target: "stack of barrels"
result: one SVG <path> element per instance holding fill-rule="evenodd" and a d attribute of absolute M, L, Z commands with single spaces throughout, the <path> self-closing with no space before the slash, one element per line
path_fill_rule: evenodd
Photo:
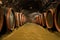
<path fill-rule="evenodd" d="M 39 15 L 41 16 L 35 17 L 40 21 L 35 21 L 37 22 L 35 23 L 40 22 L 40 25 L 45 26 L 47 26 L 45 27 L 49 29 L 56 28 L 59 33 L 60 31 L 60 4 L 58 4 L 56 8 L 51 8 L 47 10 L 47 11 L 42 13 L 42 14 Z"/>
<path fill-rule="evenodd" d="M 30 14 L 31 22 L 36 23 L 40 25 L 45 26 L 49 29 L 50 29 L 55 27 L 60 33 L 60 4 L 58 4 L 56 8 L 51 8 L 47 10 L 48 11 L 41 13 L 37 12 L 33 12 L 35 13 Z M 24 11 L 16 12 L 11 8 L 6 8 L 4 11 L 4 8 L 0 8 L 0 33 L 3 27 L 3 23 L 4 19 L 5 16 L 6 22 L 6 26 L 8 30 L 13 30 L 17 27 L 21 26 L 22 25 L 26 22 L 28 21 L 28 20 L 24 14 Z M 5 12 L 5 10 L 6 10 L 6 11 Z"/>
<path fill-rule="evenodd" d="M 59 33 L 60 31 L 60 13 L 59 15 L 60 11 L 60 3 L 59 3 L 56 8 L 50 8 L 46 11 L 42 13 L 37 14 L 39 13 L 37 11 L 36 14 L 34 14 L 35 12 L 31 14 L 30 15 L 32 20 L 30 20 L 34 23 L 36 23 L 43 26 L 47 26 L 45 27 L 49 29 L 56 28 Z M 27 19 L 26 18 L 26 20 L 27 20 Z"/>
<path fill-rule="evenodd" d="M 6 23 L 6 27 L 8 31 L 12 31 L 17 27 L 21 26 L 22 25 L 26 22 L 26 19 L 23 13 L 23 11 L 19 12 L 15 12 L 12 8 L 4 7 L 6 8 L 0 8 L 0 31 L 1 33 L 2 29 L 5 30 L 3 29 L 4 21 L 6 22 L 5 25 Z M 4 19 L 5 17 L 5 21 Z M 4 25 L 4 27 L 5 27 L 5 26 Z"/>

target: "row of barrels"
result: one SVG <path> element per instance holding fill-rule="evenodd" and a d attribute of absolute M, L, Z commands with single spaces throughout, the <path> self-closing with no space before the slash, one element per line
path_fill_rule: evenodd
<path fill-rule="evenodd" d="M 56 28 L 59 33 L 60 31 L 60 4 L 55 8 L 51 8 L 47 10 L 48 11 L 41 13 L 43 14 L 39 14 L 41 15 L 37 17 L 37 19 L 36 23 L 39 22 L 37 23 L 43 26 L 47 26 L 45 27 L 49 29 Z"/>
<path fill-rule="evenodd" d="M 16 12 L 12 10 L 14 9 L 10 8 L 5 8 L 7 7 L 3 8 L 0 8 L 0 33 L 2 31 L 3 27 L 6 27 L 2 25 L 4 25 L 4 21 L 5 22 L 7 30 L 9 31 L 13 31 L 15 28 L 20 26 L 23 25 L 26 19 L 24 18 L 23 17 L 25 17 L 22 13 L 24 12 L 20 11 L 22 12 Z M 5 19 L 4 20 L 4 18 L 5 18 Z M 23 20 L 24 20 L 24 21 L 23 22 Z M 21 17 L 21 16 L 22 16 L 22 17 Z"/>
<path fill-rule="evenodd" d="M 55 8 L 51 8 L 46 11 L 42 13 L 34 12 L 31 14 L 29 14 L 32 22 L 35 23 L 40 24 L 38 25 L 47 26 L 45 27 L 49 29 L 56 28 L 59 33 L 60 31 L 60 4 L 57 4 L 59 5 Z M 27 20 L 28 20 L 25 16 L 27 22 Z M 24 17 L 22 18 L 24 19 Z M 23 20 L 23 21 L 24 21 L 25 20 Z"/>
<path fill-rule="evenodd" d="M 54 8 L 50 9 L 45 12 L 41 13 L 37 12 L 35 12 L 31 14 L 29 14 L 30 18 L 33 23 L 36 23 L 40 25 L 45 26 L 49 29 L 56 27 L 56 28 L 60 33 L 60 12 L 59 8 L 60 10 L 60 5 L 58 5 L 56 9 Z M 6 25 L 8 26 L 6 26 L 8 30 L 13 30 L 17 27 L 21 26 L 22 25 L 27 21 L 28 21 L 28 20 L 24 14 L 24 12 L 23 11 L 19 12 L 15 12 L 11 9 L 13 8 L 9 8 L 3 9 L 5 8 L 0 8 L 0 33 L 3 27 L 3 23 L 4 19 L 5 16 L 6 21 Z"/>

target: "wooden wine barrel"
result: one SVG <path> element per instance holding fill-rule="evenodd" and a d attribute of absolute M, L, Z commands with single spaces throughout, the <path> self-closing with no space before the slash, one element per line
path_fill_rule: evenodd
<path fill-rule="evenodd" d="M 19 12 L 15 12 L 15 23 L 16 27 L 19 27 Z"/>
<path fill-rule="evenodd" d="M 4 11 L 1 7 L 0 10 L 0 32 L 1 32 L 3 25 L 4 15 Z"/>
<path fill-rule="evenodd" d="M 44 14 L 45 13 L 41 14 L 41 25 L 44 26 L 45 26 L 45 18 Z"/>
<path fill-rule="evenodd" d="M 53 17 L 54 11 L 51 9 L 50 9 L 46 12 L 45 17 L 47 29 L 48 27 L 49 29 L 53 27 L 53 19 L 54 21 Z"/>
<path fill-rule="evenodd" d="M 56 12 L 54 17 L 55 25 L 56 29 L 60 32 L 60 4 L 59 4 L 56 9 Z"/>
<path fill-rule="evenodd" d="M 14 30 L 15 24 L 15 20 L 14 15 L 12 9 L 13 8 L 7 8 L 6 18 L 6 22 L 8 30 Z"/>
<path fill-rule="evenodd" d="M 23 12 L 20 12 L 19 17 L 20 22 L 20 26 L 24 24 L 26 21 L 27 20 L 25 14 L 24 16 Z"/>

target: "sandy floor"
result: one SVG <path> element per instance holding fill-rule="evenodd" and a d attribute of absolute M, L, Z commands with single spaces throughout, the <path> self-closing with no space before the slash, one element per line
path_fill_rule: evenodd
<path fill-rule="evenodd" d="M 16 30 L 8 36 L 3 38 L 2 40 L 60 40 L 60 33 L 55 32 L 54 34 L 54 32 L 50 32 L 46 29 L 41 26 L 40 26 L 36 24 L 30 23 L 28 23 L 24 25 L 21 27 L 17 29 L 19 30 Z"/>

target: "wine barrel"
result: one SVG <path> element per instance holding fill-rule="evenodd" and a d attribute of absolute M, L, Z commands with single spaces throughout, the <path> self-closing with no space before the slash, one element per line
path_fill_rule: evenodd
<path fill-rule="evenodd" d="M 14 15 L 12 9 L 13 8 L 7 8 L 6 18 L 6 22 L 8 30 L 14 30 L 15 24 L 15 20 Z"/>
<path fill-rule="evenodd" d="M 53 27 L 53 19 L 54 21 L 53 16 L 54 12 L 53 9 L 50 9 L 46 12 L 45 17 L 47 29 L 48 27 L 49 29 Z"/>
<path fill-rule="evenodd" d="M 19 12 L 15 12 L 15 21 L 16 27 L 19 27 Z"/>
<path fill-rule="evenodd" d="M 56 29 L 60 32 L 60 4 L 59 4 L 56 9 L 56 12 L 54 17 L 55 25 Z"/>
<path fill-rule="evenodd" d="M 44 14 L 45 13 L 41 14 L 41 25 L 44 26 L 45 26 L 45 18 Z"/>
<path fill-rule="evenodd" d="M 23 12 L 20 12 L 19 17 L 20 22 L 20 26 L 24 24 L 26 21 L 27 20 L 25 14 L 24 16 Z"/>
<path fill-rule="evenodd" d="M 4 12 L 3 8 L 0 8 L 0 33 L 1 31 L 3 26 L 4 14 L 3 10 Z"/>

